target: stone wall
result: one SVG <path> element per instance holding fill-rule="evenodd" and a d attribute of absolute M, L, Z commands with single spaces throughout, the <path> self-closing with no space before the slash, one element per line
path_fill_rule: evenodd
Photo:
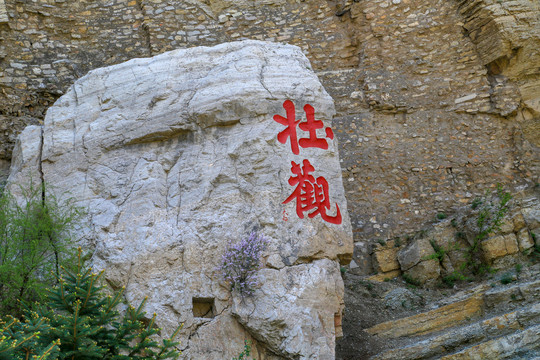
<path fill-rule="evenodd" d="M 0 0 L 0 23 L 6 22 L 9 20 L 7 15 L 7 11 L 5 5 L 4 0 Z"/>
<path fill-rule="evenodd" d="M 340 145 L 344 183 L 356 243 L 355 263 L 364 274 L 372 270 L 368 247 L 378 238 L 388 238 L 414 231 L 432 220 L 438 212 L 450 213 L 499 181 L 509 187 L 532 186 L 539 182 L 538 87 L 539 7 L 534 0 L 497 1 L 493 0 L 379 0 L 364 2 L 277 0 L 198 0 L 176 1 L 152 0 L 75 2 L 62 0 L 6 0 L 9 21 L 0 25 L 0 168 L 9 161 L 16 134 L 27 124 L 38 124 L 49 106 L 63 93 L 74 80 L 93 68 L 118 63 L 134 57 L 145 57 L 176 48 L 215 44 L 242 39 L 255 39 L 290 43 L 301 47 L 327 90 L 335 100 L 337 113 L 334 124 Z"/>

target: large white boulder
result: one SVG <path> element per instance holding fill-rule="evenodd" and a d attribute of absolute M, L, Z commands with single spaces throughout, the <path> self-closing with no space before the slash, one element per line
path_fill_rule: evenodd
<path fill-rule="evenodd" d="M 186 357 L 194 359 L 226 359 L 239 354 L 245 338 L 253 339 L 256 356 L 271 356 L 275 358 L 334 359 L 334 317 L 340 315 L 343 305 L 343 284 L 339 271 L 339 261 L 347 261 L 352 254 L 352 235 L 342 183 L 336 140 L 330 129 L 335 106 L 314 73 L 308 60 L 296 46 L 255 41 L 241 41 L 217 46 L 175 50 L 150 58 L 136 59 L 117 65 L 92 71 L 78 81 L 48 110 L 43 130 L 33 126 L 24 131 L 16 148 L 9 187 L 29 179 L 44 180 L 60 199 L 70 197 L 87 210 L 87 220 L 78 232 L 81 244 L 94 251 L 92 261 L 93 267 L 106 269 L 106 280 L 114 289 L 126 285 L 126 299 L 135 305 L 148 296 L 147 313 L 156 312 L 165 335 L 180 323 L 185 323 L 180 338 Z M 240 239 L 254 230 L 264 234 L 269 241 L 260 272 L 261 283 L 252 297 L 244 299 L 230 292 L 216 269 L 228 242 Z M 290 136 L 278 139 L 278 134 L 286 130 L 286 107 L 291 112 L 291 104 L 295 106 L 297 124 L 293 124 L 300 144 L 294 155 Z M 213 318 L 195 317 L 192 303 L 202 300 L 213 304 Z M 322 128 L 310 130 L 305 104 L 310 104 Z"/>

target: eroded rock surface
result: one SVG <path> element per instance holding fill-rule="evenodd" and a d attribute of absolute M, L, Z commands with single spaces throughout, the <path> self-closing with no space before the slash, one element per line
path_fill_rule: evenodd
<path fill-rule="evenodd" d="M 114 288 L 125 286 L 127 301 L 137 304 L 149 295 L 147 313 L 156 312 L 166 333 L 183 321 L 184 325 L 180 339 L 186 357 L 194 359 L 225 359 L 239 354 L 245 338 L 254 340 L 258 358 L 334 359 L 334 317 L 340 318 L 343 305 L 343 283 L 339 274 L 339 261 L 347 261 L 352 256 L 352 235 L 343 188 L 336 141 L 328 130 L 335 112 L 333 102 L 316 77 L 309 62 L 297 47 L 253 41 L 245 41 L 169 52 L 148 59 L 135 59 L 118 65 L 94 70 L 79 80 L 47 112 L 42 137 L 39 127 L 29 127 L 20 137 L 10 178 L 12 184 L 21 182 L 31 176 L 52 185 L 59 198 L 72 197 L 88 211 L 87 222 L 79 231 L 81 242 L 95 250 L 92 261 L 95 268 L 106 268 L 106 281 Z M 228 242 L 237 240 L 255 230 L 261 232 L 269 239 L 261 285 L 253 297 L 245 301 L 230 294 L 225 283 L 221 282 L 216 268 Z M 328 206 L 323 209 L 328 216 L 335 216 L 339 206 L 342 220 L 338 225 L 325 221 L 321 215 L 299 219 L 295 200 L 282 204 L 296 189 L 290 184 L 293 162 L 300 165 L 306 159 L 313 167 L 315 180 L 322 176 L 328 183 Z M 324 126 L 315 133 L 327 142 L 329 148 L 300 147 L 298 156 L 293 154 L 289 138 L 285 144 L 278 142 L 276 135 L 287 128 L 272 119 L 275 114 L 286 116 L 284 101 L 289 99 L 296 107 L 297 120 L 305 121 L 306 115 L 302 110 L 307 103 L 314 107 L 316 120 L 323 120 Z M 192 304 L 198 301 L 213 303 L 211 317 L 197 317 Z M 309 132 L 298 129 L 298 138 L 309 138 Z"/>

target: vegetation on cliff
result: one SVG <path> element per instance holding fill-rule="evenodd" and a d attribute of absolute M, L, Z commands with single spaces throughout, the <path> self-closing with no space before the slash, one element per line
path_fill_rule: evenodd
<path fill-rule="evenodd" d="M 123 289 L 112 295 L 104 295 L 104 287 L 99 285 L 99 280 L 103 273 L 96 274 L 84 266 L 79 248 L 76 267 L 73 272 L 62 267 L 62 274 L 58 279 L 58 285 L 48 292 L 47 305 L 38 304 L 35 310 L 27 310 L 23 316 L 22 321 L 8 315 L 5 320 L 0 320 L 0 360 L 29 359 L 39 360 L 64 359 L 76 360 L 97 359 L 126 360 L 131 359 L 149 360 L 154 359 L 177 359 L 181 353 L 175 348 L 178 344 L 174 339 L 180 330 L 181 324 L 169 338 L 163 340 L 160 345 L 154 337 L 161 331 L 155 325 L 156 313 L 148 320 L 143 309 L 146 299 L 136 308 L 129 306 L 124 315 L 120 315 L 117 306 L 121 301 Z"/>
<path fill-rule="evenodd" d="M 54 285 L 61 266 L 67 266 L 72 263 L 75 255 L 70 238 L 66 235 L 81 217 L 82 211 L 70 203 L 60 205 L 54 196 L 41 186 L 36 186 L 32 183 L 26 188 L 21 187 L 22 199 L 19 204 L 8 191 L 3 191 L 0 197 L 0 314 L 10 313 L 14 316 L 20 316 L 22 312 L 24 303 L 30 303 L 36 301 L 44 301 L 47 287 Z"/>

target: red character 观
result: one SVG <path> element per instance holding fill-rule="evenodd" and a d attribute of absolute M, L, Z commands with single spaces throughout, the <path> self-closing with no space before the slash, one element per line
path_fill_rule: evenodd
<path fill-rule="evenodd" d="M 314 211 L 308 213 L 308 217 L 312 218 L 319 214 L 326 221 L 335 224 L 342 224 L 342 218 L 338 205 L 336 204 L 337 213 L 334 217 L 327 214 L 327 210 L 330 209 L 329 192 L 329 188 L 328 183 L 325 178 L 321 176 L 315 179 L 311 174 L 315 169 L 307 159 L 303 159 L 303 167 L 293 161 L 291 163 L 291 171 L 295 176 L 291 176 L 288 181 L 291 186 L 297 186 L 293 193 L 282 203 L 285 204 L 296 198 L 296 212 L 299 218 L 304 219 L 304 212 Z"/>

